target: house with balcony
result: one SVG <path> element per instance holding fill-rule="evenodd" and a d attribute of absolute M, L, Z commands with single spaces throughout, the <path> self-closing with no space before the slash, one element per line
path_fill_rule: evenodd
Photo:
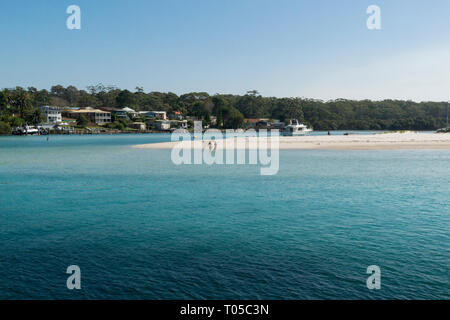
<path fill-rule="evenodd" d="M 150 119 L 154 119 L 167 120 L 167 115 L 166 111 L 139 111 L 139 113 L 140 115 Z"/>
<path fill-rule="evenodd" d="M 120 109 L 116 114 L 118 118 L 122 118 L 120 117 L 127 118 L 134 118 L 138 116 L 140 114 L 134 110 L 128 107 L 123 107 L 125 108 Z"/>
<path fill-rule="evenodd" d="M 167 131 L 170 130 L 171 126 L 171 122 L 169 121 L 164 120 L 161 120 L 154 122 L 154 126 L 155 126 L 157 130 L 163 131 Z"/>
<path fill-rule="evenodd" d="M 70 110 L 67 112 L 69 117 L 74 119 L 78 119 L 81 115 L 84 115 L 89 121 L 100 125 L 111 122 L 111 114 L 110 112 L 92 108 L 88 107 L 89 108 L 85 108 L 77 110 Z"/>
<path fill-rule="evenodd" d="M 40 109 L 44 118 L 45 118 L 45 122 L 51 124 L 57 124 L 62 122 L 62 114 L 60 109 L 58 108 L 53 107 L 49 106 L 41 106 Z"/>
<path fill-rule="evenodd" d="M 172 120 L 183 120 L 183 116 L 180 111 L 175 111 L 169 115 L 169 119 Z"/>
<path fill-rule="evenodd" d="M 145 131 L 147 128 L 146 124 L 142 122 L 132 122 L 134 123 L 130 124 L 130 127 L 140 131 Z"/>

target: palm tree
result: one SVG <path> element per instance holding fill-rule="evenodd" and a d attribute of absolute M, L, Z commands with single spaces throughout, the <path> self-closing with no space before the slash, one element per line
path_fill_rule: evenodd
<path fill-rule="evenodd" d="M 21 118 L 25 118 L 23 117 L 28 113 L 32 106 L 32 102 L 30 97 L 28 93 L 24 90 L 22 88 L 18 88 L 17 90 L 16 88 L 16 94 L 13 96 L 12 103 L 11 103 L 14 108 L 19 114 Z"/>

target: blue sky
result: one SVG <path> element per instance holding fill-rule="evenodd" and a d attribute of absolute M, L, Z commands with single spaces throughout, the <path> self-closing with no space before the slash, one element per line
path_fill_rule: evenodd
<path fill-rule="evenodd" d="M 393 1 L 335 0 L 164 0 L 159 1 L 139 0 L 34 0 L 0 0 L 0 88 L 17 86 L 47 88 L 55 84 L 74 85 L 80 88 L 99 83 L 130 89 L 141 86 L 147 91 L 170 91 L 178 94 L 193 91 L 240 94 L 255 89 L 265 96 L 283 96 L 325 99 L 344 98 L 377 100 L 387 98 L 419 100 L 450 100 L 450 0 L 397 0 Z M 366 9 L 371 3 L 381 7 L 382 30 L 372 32 L 366 28 Z M 80 5 L 82 15 L 82 30 L 68 30 L 66 26 L 66 8 L 72 4 Z"/>

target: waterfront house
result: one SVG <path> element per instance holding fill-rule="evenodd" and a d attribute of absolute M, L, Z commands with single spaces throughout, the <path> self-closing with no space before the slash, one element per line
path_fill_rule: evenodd
<path fill-rule="evenodd" d="M 121 114 L 121 109 L 112 107 L 100 107 L 99 109 L 103 111 L 106 111 L 111 113 L 111 115 L 115 115 L 117 119 L 118 118 L 124 118 L 128 119 L 128 118 L 125 113 L 125 117 L 122 117 L 118 115 Z"/>
<path fill-rule="evenodd" d="M 271 125 L 272 121 L 269 119 L 259 119 L 259 120 L 256 125 L 259 129 L 260 128 L 266 129 L 271 127 Z"/>
<path fill-rule="evenodd" d="M 246 129 L 249 128 L 255 128 L 257 125 L 260 119 L 259 119 L 248 118 L 244 119 L 244 126 Z"/>
<path fill-rule="evenodd" d="M 278 121 L 280 120 L 274 120 L 274 122 L 272 124 L 272 128 L 281 130 L 285 127 L 285 123 L 283 122 Z"/>
<path fill-rule="evenodd" d="M 173 112 L 173 113 L 169 115 L 169 119 L 172 120 L 183 120 L 183 116 L 180 111 L 177 111 Z"/>
<path fill-rule="evenodd" d="M 121 109 L 119 109 L 114 112 L 114 113 L 117 119 L 124 119 L 128 120 L 129 118 L 126 112 Z"/>
<path fill-rule="evenodd" d="M 140 131 L 144 131 L 148 128 L 146 128 L 146 124 L 142 122 L 134 122 L 129 126 L 132 128 L 136 129 Z"/>
<path fill-rule="evenodd" d="M 97 124 L 103 124 L 111 122 L 111 114 L 110 112 L 92 108 L 90 107 L 86 108 L 77 110 L 70 110 L 67 112 L 70 118 L 78 119 L 81 115 L 84 115 L 90 121 Z"/>
<path fill-rule="evenodd" d="M 139 113 L 132 109 L 127 107 L 123 108 L 105 107 L 101 107 L 100 109 L 104 111 L 110 112 L 111 114 L 115 115 L 116 119 L 122 119 L 129 120 L 131 115 L 131 118 L 134 118 L 139 115 Z"/>
<path fill-rule="evenodd" d="M 270 119 L 252 118 L 248 118 L 244 119 L 244 128 L 249 129 L 249 128 L 268 129 L 272 128 L 281 129 L 285 126 L 284 122 L 280 122 L 279 120 Z"/>
<path fill-rule="evenodd" d="M 186 129 L 188 129 L 188 121 L 186 120 L 180 120 L 182 121 L 178 121 L 179 128 Z"/>
<path fill-rule="evenodd" d="M 154 124 L 157 129 L 158 130 L 165 131 L 170 130 L 171 126 L 171 122 L 169 121 L 163 120 L 159 120 L 161 121 L 156 121 Z"/>
<path fill-rule="evenodd" d="M 62 114 L 60 109 L 58 108 L 53 107 L 49 106 L 41 106 L 40 109 L 46 121 L 44 122 L 54 124 L 63 122 L 62 121 Z"/>
<path fill-rule="evenodd" d="M 151 119 L 156 119 L 167 120 L 167 115 L 166 111 L 141 111 L 138 113 L 142 116 L 144 116 Z"/>
<path fill-rule="evenodd" d="M 137 117 L 140 114 L 134 110 L 128 107 L 124 107 L 118 111 L 117 116 L 119 118 L 121 117 L 128 118 L 128 115 L 130 115 L 132 119 L 133 118 Z"/>
<path fill-rule="evenodd" d="M 186 120 L 170 120 L 170 126 L 171 128 L 188 129 L 188 121 Z"/>

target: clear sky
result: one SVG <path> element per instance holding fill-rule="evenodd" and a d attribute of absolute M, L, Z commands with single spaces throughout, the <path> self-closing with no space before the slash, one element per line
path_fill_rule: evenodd
<path fill-rule="evenodd" d="M 240 94 L 255 89 L 265 96 L 283 96 L 325 99 L 345 98 L 377 100 L 387 98 L 442 101 L 450 99 L 450 0 L 369 0 L 156 0 L 0 0 L 0 87 L 31 86 L 48 89 L 55 84 L 74 85 L 81 89 L 93 84 L 102 83 L 132 90 L 137 86 L 143 86 L 145 91 L 170 91 L 178 94 L 193 91 Z M 81 30 L 67 30 L 66 25 L 66 9 L 71 3 L 81 7 Z M 381 7 L 382 30 L 368 30 L 366 9 L 371 3 Z"/>

